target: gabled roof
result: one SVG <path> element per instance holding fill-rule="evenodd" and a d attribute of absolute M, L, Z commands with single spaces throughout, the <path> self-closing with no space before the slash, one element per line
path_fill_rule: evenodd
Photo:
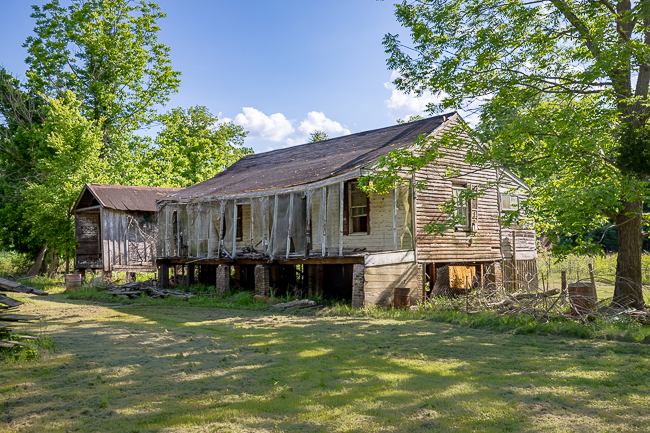
<path fill-rule="evenodd" d="M 212 178 L 172 194 L 167 198 L 180 199 L 226 194 L 232 194 L 261 191 L 302 185 L 323 180 L 357 169 L 375 161 L 380 157 L 394 150 L 408 146 L 414 143 L 420 134 L 431 134 L 455 113 L 450 113 L 427 119 L 349 135 L 328 140 L 312 143 L 246 156 Z"/>
<path fill-rule="evenodd" d="M 157 209 L 156 204 L 156 200 L 160 199 L 169 194 L 180 190 L 180 188 L 152 187 L 95 184 L 86 184 L 75 205 L 74 211 L 97 205 L 101 205 L 105 208 L 126 211 L 146 211 L 155 212 Z"/>

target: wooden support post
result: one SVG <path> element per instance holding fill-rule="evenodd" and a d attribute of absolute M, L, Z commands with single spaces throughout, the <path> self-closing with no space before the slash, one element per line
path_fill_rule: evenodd
<path fill-rule="evenodd" d="M 311 194 L 311 190 L 306 191 L 306 222 L 304 252 L 304 258 L 308 258 L 309 256 L 311 244 L 311 208 L 310 204 Z"/>
<path fill-rule="evenodd" d="M 193 285 L 195 284 L 195 265 L 193 264 L 187 264 L 187 286 L 188 288 Z"/>
<path fill-rule="evenodd" d="M 567 285 L 566 271 L 562 270 L 564 271 L 561 271 L 561 291 L 563 291 L 566 289 Z"/>
<path fill-rule="evenodd" d="M 207 256 L 205 257 L 211 258 L 213 253 L 213 238 L 211 234 L 212 228 L 213 213 L 212 204 L 211 202 L 208 202 L 210 207 L 209 213 L 209 217 L 208 215 L 209 220 L 207 225 L 208 235 L 208 244 L 207 249 L 208 247 Z"/>
<path fill-rule="evenodd" d="M 516 232 L 514 229 L 512 232 L 512 244 L 511 248 L 512 256 L 512 266 L 513 272 L 512 270 L 513 280 L 513 290 L 516 291 L 518 290 L 518 273 L 516 255 Z"/>
<path fill-rule="evenodd" d="M 293 218 L 294 194 L 290 194 L 289 211 L 289 217 L 287 233 L 286 246 L 286 254 L 285 258 L 288 259 L 289 257 L 291 245 L 291 234 L 293 221 Z"/>
<path fill-rule="evenodd" d="M 166 264 L 161 264 L 159 268 L 159 278 L 160 288 L 163 289 L 167 289 L 169 286 L 169 266 Z"/>
<path fill-rule="evenodd" d="M 267 225 L 266 210 L 268 202 L 268 198 L 264 197 L 262 200 L 262 226 L 263 230 L 262 237 L 262 243 L 263 253 L 265 256 L 268 254 L 267 250 L 268 242 L 267 235 L 268 229 Z"/>
<path fill-rule="evenodd" d="M 595 276 L 593 268 L 593 266 L 590 262 L 588 265 L 589 274 L 591 284 L 595 290 L 596 287 L 595 280 Z"/>
<path fill-rule="evenodd" d="M 111 283 L 112 281 L 112 271 L 106 271 L 102 270 L 102 281 L 105 283 Z"/>
<path fill-rule="evenodd" d="M 396 190 L 395 187 L 392 191 L 392 201 L 393 233 L 393 248 L 395 252 L 397 249 L 397 231 L 396 210 Z"/>
<path fill-rule="evenodd" d="M 340 181 L 339 186 L 339 203 L 340 207 L 339 212 L 339 257 L 343 257 L 343 247 L 344 217 L 344 203 L 345 183 Z"/>
<path fill-rule="evenodd" d="M 233 228 L 232 249 L 232 259 L 236 259 L 236 249 L 237 229 L 237 215 L 238 217 L 237 206 L 236 201 L 233 201 Z"/>
<path fill-rule="evenodd" d="M 254 198 L 250 198 L 250 231 L 249 235 L 250 241 L 250 251 L 252 254 L 254 247 L 254 215 L 253 208 Z"/>
<path fill-rule="evenodd" d="M 323 296 L 323 269 L 324 269 L 322 264 L 311 264 L 307 266 L 308 295 L 314 297 Z"/>
<path fill-rule="evenodd" d="M 221 217 L 220 218 L 219 239 L 219 249 L 217 257 L 220 258 L 224 242 L 223 235 L 224 237 L 224 232 L 225 218 L 224 220 L 225 212 L 225 208 L 224 203 L 222 200 L 220 203 L 220 213 Z"/>
<path fill-rule="evenodd" d="M 239 288 L 241 287 L 241 279 L 242 281 L 241 275 L 242 267 L 239 265 L 233 265 L 233 279 L 234 287 Z"/>
<path fill-rule="evenodd" d="M 177 224 L 176 222 L 177 228 L 177 256 L 180 257 L 181 255 L 182 238 L 181 237 L 180 222 L 181 218 L 180 213 L 181 206 L 177 206 L 176 212 L 177 218 Z"/>
<path fill-rule="evenodd" d="M 322 257 L 326 257 L 327 253 L 326 249 L 327 235 L 327 186 L 323 186 L 322 205 L 321 213 L 322 231 Z"/>
<path fill-rule="evenodd" d="M 134 272 L 126 272 L 125 281 L 128 282 L 135 282 L 136 280 L 136 273 Z"/>
<path fill-rule="evenodd" d="M 278 213 L 278 197 L 276 194 L 274 197 L 273 223 L 273 225 L 271 228 L 271 235 L 273 235 L 274 229 L 278 227 L 277 215 Z M 271 239 L 271 242 L 274 243 L 276 239 Z"/>

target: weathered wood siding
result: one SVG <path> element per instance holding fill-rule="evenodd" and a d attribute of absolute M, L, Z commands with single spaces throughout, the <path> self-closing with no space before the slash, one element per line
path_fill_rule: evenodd
<path fill-rule="evenodd" d="M 371 194 L 369 202 L 369 214 L 370 233 L 352 233 L 343 236 L 343 241 L 344 251 L 357 250 L 363 249 L 368 252 L 392 251 L 394 246 L 393 237 L 393 231 L 392 194 Z M 402 224 L 404 217 L 402 211 L 398 216 L 398 224 Z M 399 240 L 398 241 L 398 249 L 400 249 Z"/>
<path fill-rule="evenodd" d="M 155 252 L 157 229 L 153 213 L 130 212 L 102 209 L 102 216 L 103 271 L 155 271 Z"/>
<path fill-rule="evenodd" d="M 78 268 L 97 268 L 101 267 L 100 216 L 99 210 L 94 211 L 78 212 L 75 216 L 75 234 L 77 245 L 75 252 L 75 266 Z"/>
<path fill-rule="evenodd" d="M 451 229 L 446 231 L 443 236 L 435 236 L 426 233 L 425 227 L 432 222 L 440 221 L 444 217 L 440 208 L 443 203 L 452 197 L 452 184 L 464 185 L 469 188 L 481 185 L 486 185 L 497 180 L 497 171 L 493 169 L 478 170 L 465 162 L 466 149 L 444 149 L 445 156 L 439 160 L 414 173 L 414 182 L 426 182 L 428 189 L 415 191 L 416 237 L 416 249 L 418 262 L 447 262 L 451 263 L 474 262 L 489 262 L 501 260 L 501 241 L 509 238 L 511 232 L 500 229 L 498 219 L 500 194 L 496 186 L 486 189 L 484 194 L 476 199 L 476 214 L 471 216 L 471 230 Z M 535 248 L 535 235 L 533 230 L 517 230 L 517 251 L 521 251 L 527 259 L 536 257 Z M 519 186 L 501 172 L 501 184 L 507 188 Z M 443 178 L 440 173 L 445 173 L 448 167 L 459 171 L 458 176 L 453 178 Z M 473 145 L 469 137 L 463 136 L 469 147 Z M 441 134 L 446 131 L 442 130 L 436 133 Z M 450 123 L 450 129 L 455 124 Z"/>
<path fill-rule="evenodd" d="M 413 262 L 377 266 L 365 267 L 364 272 L 364 306 L 379 305 L 392 305 L 394 297 L 394 289 L 398 287 L 410 289 L 411 303 L 424 300 L 423 265 Z"/>

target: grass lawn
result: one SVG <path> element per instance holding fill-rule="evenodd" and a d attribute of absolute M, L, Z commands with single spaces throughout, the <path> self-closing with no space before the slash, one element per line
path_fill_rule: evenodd
<path fill-rule="evenodd" d="M 0 371 L 0 431 L 223 432 L 296 431 L 305 432 L 546 431 L 649 431 L 650 415 L 650 345 L 604 340 L 586 340 L 491 331 L 409 318 L 393 318 L 275 315 L 268 311 L 209 308 L 193 305 L 122 305 L 70 300 L 60 293 L 44 298 L 26 296 L 22 312 L 45 314 L 41 330 L 56 342 L 56 352 L 43 352 L 39 361 L 4 366 Z M 22 331 L 36 331 L 33 326 L 23 326 Z"/>

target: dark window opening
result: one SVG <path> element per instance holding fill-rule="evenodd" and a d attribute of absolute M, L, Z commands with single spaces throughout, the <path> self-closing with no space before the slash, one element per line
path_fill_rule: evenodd
<path fill-rule="evenodd" d="M 236 232 L 236 240 L 238 241 L 242 241 L 243 239 L 243 206 L 241 205 L 237 205 L 237 211 Z"/>
<path fill-rule="evenodd" d="M 348 196 L 348 209 L 347 209 L 349 217 L 349 233 L 368 233 L 368 197 L 358 186 L 358 182 L 348 182 L 348 188 L 347 192 Z"/>

